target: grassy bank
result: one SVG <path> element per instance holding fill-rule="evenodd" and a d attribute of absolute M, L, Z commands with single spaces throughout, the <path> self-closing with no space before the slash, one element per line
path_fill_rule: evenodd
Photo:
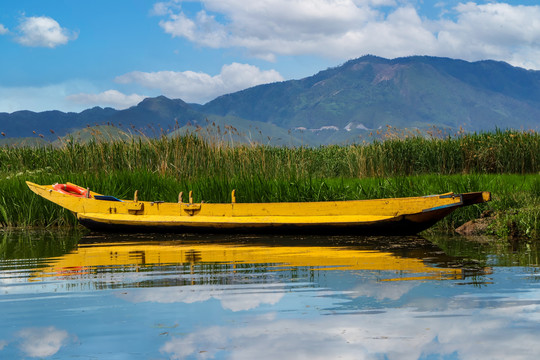
<path fill-rule="evenodd" d="M 0 226 L 39 226 L 76 225 L 74 217 L 59 207 L 40 198 L 28 190 L 24 180 L 45 184 L 70 181 L 102 193 L 130 199 L 135 189 L 139 189 L 139 199 L 176 201 L 179 192 L 193 190 L 195 201 L 229 202 L 231 189 L 237 189 L 237 200 L 241 202 L 282 201 L 312 201 L 362 199 L 409 196 L 449 192 L 492 191 L 494 199 L 491 203 L 459 210 L 440 224 L 439 229 L 448 230 L 477 217 L 487 209 L 495 214 L 490 231 L 504 237 L 511 231 L 520 235 L 540 238 L 540 154 L 540 136 L 534 132 L 499 132 L 467 135 L 442 139 L 414 137 L 404 139 L 391 136 L 386 140 L 363 145 L 333 146 L 314 148 L 279 148 L 263 146 L 245 146 L 231 147 L 202 141 L 193 135 L 178 138 L 144 139 L 140 138 L 116 142 L 91 142 L 85 145 L 67 141 L 61 148 L 0 148 Z"/>

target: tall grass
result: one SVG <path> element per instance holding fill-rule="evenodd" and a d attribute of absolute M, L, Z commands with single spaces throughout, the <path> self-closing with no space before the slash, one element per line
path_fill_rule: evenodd
<path fill-rule="evenodd" d="M 313 201 L 359 199 L 411 196 L 445 192 L 493 191 L 494 199 L 487 207 L 505 214 L 499 221 L 516 223 L 528 234 L 539 235 L 540 183 L 540 136 L 537 132 L 496 131 L 491 133 L 460 135 L 443 139 L 414 136 L 406 138 L 389 136 L 386 140 L 358 145 L 311 148 L 284 148 L 259 145 L 228 146 L 203 140 L 194 135 L 155 139 L 138 137 L 123 141 L 107 142 L 91 141 L 87 145 L 67 140 L 62 147 L 17 148 L 0 147 L 0 226 L 38 226 L 75 225 L 75 218 L 68 212 L 28 191 L 25 180 L 46 184 L 69 181 L 102 193 L 130 199 L 137 188 L 141 200 L 176 201 L 179 192 L 193 190 L 195 201 L 229 202 L 231 189 L 236 189 L 238 202 Z M 460 210 L 443 222 L 443 227 L 451 228 L 479 215 L 487 206 L 474 206 Z M 515 215 L 508 209 L 520 209 Z"/>
<path fill-rule="evenodd" d="M 28 170 L 32 171 L 46 168 L 55 173 L 72 173 L 127 170 L 143 170 L 171 176 L 181 179 L 195 179 L 205 177 L 246 177 L 255 174 L 265 179 L 343 177 L 348 178 L 402 176 L 436 173 L 441 174 L 500 173 L 537 173 L 540 169 L 540 136 L 537 132 L 495 131 L 496 132 L 454 136 L 442 139 L 417 136 L 406 138 L 392 138 L 367 144 L 346 146 L 326 146 L 315 148 L 285 148 L 260 145 L 227 146 L 202 140 L 194 135 L 172 138 L 163 137 L 158 139 L 137 137 L 126 141 L 106 142 L 91 141 L 88 145 L 66 140 L 63 147 L 17 148 L 0 147 L 0 173 L 10 173 Z"/>
<path fill-rule="evenodd" d="M 504 236 L 508 223 L 517 222 L 520 232 L 531 237 L 540 237 L 540 178 L 536 175 L 496 175 L 492 174 L 474 175 L 420 175 L 403 177 L 375 178 L 328 178 L 324 179 L 310 178 L 263 180 L 257 176 L 243 178 L 235 177 L 224 179 L 213 178 L 181 179 L 156 173 L 137 171 L 107 172 L 57 175 L 25 172 L 0 182 L 0 226 L 76 226 L 75 217 L 62 208 L 37 196 L 26 187 L 25 180 L 46 184 L 69 181 L 83 185 L 101 193 L 123 198 L 132 198 L 134 190 L 138 190 L 140 200 L 159 200 L 175 202 L 181 190 L 186 201 L 188 191 L 193 190 L 194 200 L 214 203 L 231 202 L 230 191 L 235 188 L 238 202 L 313 201 L 365 199 L 415 196 L 448 192 L 462 193 L 482 190 L 493 192 L 493 201 L 487 204 L 471 206 L 458 210 L 439 224 L 439 229 L 447 231 L 453 229 L 469 220 L 477 218 L 487 209 L 501 214 L 498 219 L 499 229 L 492 229 Z"/>

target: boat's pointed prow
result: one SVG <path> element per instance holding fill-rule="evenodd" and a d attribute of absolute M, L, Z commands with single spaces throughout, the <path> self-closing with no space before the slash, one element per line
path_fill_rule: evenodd
<path fill-rule="evenodd" d="M 29 181 L 26 181 L 27 186 L 35 193 L 43 197 L 42 192 L 46 192 L 48 190 L 46 186 L 39 185 Z"/>

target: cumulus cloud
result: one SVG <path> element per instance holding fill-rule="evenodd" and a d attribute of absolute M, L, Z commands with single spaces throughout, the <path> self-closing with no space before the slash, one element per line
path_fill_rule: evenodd
<path fill-rule="evenodd" d="M 344 29 L 352 29 L 359 23 L 364 23 L 375 19 L 377 13 L 366 5 L 356 5 L 351 1 L 340 1 L 318 0 L 310 1 L 264 0 L 253 2 L 247 6 L 243 0 L 207 0 L 203 2 L 206 10 L 199 11 L 192 19 L 181 11 L 176 13 L 169 8 L 168 19 L 160 21 L 160 26 L 174 37 L 183 37 L 204 46 L 215 48 L 238 47 L 248 48 L 255 56 L 272 60 L 275 54 L 298 54 L 333 50 L 315 49 L 325 42 L 330 43 L 329 39 L 336 39 L 344 35 Z M 224 23 L 217 22 L 215 14 L 221 14 L 228 20 Z"/>
<path fill-rule="evenodd" d="M 128 73 L 117 77 L 115 81 L 122 84 L 135 83 L 150 89 L 157 89 L 166 96 L 173 98 L 180 98 L 185 101 L 190 102 L 198 102 L 202 103 L 211 100 L 220 95 L 241 90 L 256 85 L 278 81 L 282 81 L 283 77 L 275 70 L 270 70 L 264 71 L 254 66 L 246 64 L 233 63 L 222 67 L 220 74 L 213 76 L 205 73 L 188 71 L 180 72 L 169 71 L 149 72 L 143 72 L 137 71 Z"/>
<path fill-rule="evenodd" d="M 10 31 L 2 24 L 0 24 L 0 35 L 3 35 L 8 33 Z"/>
<path fill-rule="evenodd" d="M 118 109 L 124 109 L 135 105 L 142 101 L 146 96 L 135 94 L 127 95 L 115 90 L 109 90 L 96 94 L 79 93 L 79 94 L 68 95 L 66 99 L 71 102 L 84 105 L 95 106 L 109 106 Z"/>
<path fill-rule="evenodd" d="M 24 329 L 18 332 L 17 336 L 20 340 L 20 346 L 21 350 L 31 357 L 43 357 L 55 355 L 65 343 L 68 337 L 68 333 L 66 331 L 57 329 L 51 325 L 50 327 L 36 328 L 30 328 Z"/>
<path fill-rule="evenodd" d="M 441 18 L 431 20 L 419 15 L 412 1 L 376 0 L 313 0 L 309 1 L 263 0 L 251 2 L 247 7 L 244 0 L 203 0 L 204 9 L 193 15 L 186 14 L 179 6 L 177 1 L 156 3 L 154 13 L 165 17 L 159 22 L 164 31 L 174 37 L 182 37 L 199 45 L 215 48 L 245 48 L 255 56 L 273 61 L 276 55 L 289 55 L 314 54 L 332 58 L 349 59 L 368 53 L 389 57 L 423 54 L 461 58 L 471 60 L 490 58 L 507 61 L 515 65 L 540 67 L 540 6 L 514 6 L 504 3 L 477 4 L 473 2 L 461 3 L 453 8 L 445 8 L 439 3 Z"/>
<path fill-rule="evenodd" d="M 17 29 L 18 34 L 15 39 L 19 43 L 25 46 L 34 47 L 44 47 L 53 48 L 60 45 L 64 45 L 71 40 L 75 40 L 78 36 L 78 34 L 67 29 L 61 27 L 57 21 L 49 17 L 43 16 L 39 17 L 23 17 Z"/>
<path fill-rule="evenodd" d="M 455 9 L 458 15 L 456 21 L 441 20 L 438 24 L 437 42 L 441 53 L 445 55 L 458 54 L 463 58 L 468 59 L 489 58 L 505 60 L 520 66 L 528 66 L 540 67 L 540 62 L 536 62 L 540 53 L 540 6 L 513 6 L 502 3 L 492 3 L 480 5 L 474 3 L 458 4 Z"/>

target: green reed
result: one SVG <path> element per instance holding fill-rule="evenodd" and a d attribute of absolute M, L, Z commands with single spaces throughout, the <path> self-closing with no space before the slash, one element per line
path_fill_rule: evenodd
<path fill-rule="evenodd" d="M 506 224 L 516 224 L 525 233 L 538 235 L 540 184 L 540 136 L 537 132 L 503 131 L 475 134 L 463 134 L 442 138 L 415 135 L 395 136 L 390 128 L 385 139 L 359 145 L 290 148 L 253 145 L 228 146 L 221 142 L 204 141 L 192 134 L 174 138 L 163 137 L 158 139 L 138 137 L 116 142 L 94 141 L 84 144 L 67 140 L 59 147 L 0 147 L 0 226 L 72 226 L 77 223 L 70 213 L 30 192 L 23 180 L 44 184 L 70 181 L 101 193 L 129 199 L 138 188 L 141 200 L 176 201 L 181 190 L 187 200 L 188 190 L 193 190 L 195 201 L 229 202 L 231 189 L 236 189 L 238 202 L 317 201 L 379 198 L 421 195 L 446 192 L 493 191 L 494 201 L 488 205 L 461 209 L 442 223 L 442 227 L 450 228 L 478 216 L 486 207 L 502 214 L 498 219 L 501 235 Z"/>
<path fill-rule="evenodd" d="M 25 184 L 25 180 L 46 184 L 69 181 L 82 185 L 100 193 L 128 199 L 133 197 L 134 190 L 138 190 L 140 200 L 158 200 L 177 202 L 179 192 L 183 192 L 183 200 L 187 202 L 188 192 L 192 189 L 195 202 L 223 203 L 231 201 L 231 190 L 236 189 L 237 202 L 318 201 L 365 199 L 415 196 L 448 192 L 462 193 L 482 190 L 493 192 L 493 201 L 487 204 L 477 205 L 460 209 L 439 224 L 441 230 L 451 230 L 469 220 L 477 218 L 488 209 L 497 213 L 496 226 L 492 231 L 501 236 L 506 235 L 508 226 L 515 223 L 521 233 L 530 237 L 540 237 L 540 180 L 538 175 L 432 175 L 403 176 L 380 178 L 297 178 L 267 180 L 257 176 L 246 177 L 181 179 L 168 175 L 142 171 L 119 171 L 53 174 L 41 172 L 37 173 L 27 171 L 0 181 L 0 226 L 76 226 L 75 217 L 60 207 L 41 198 L 30 191 Z"/>
<path fill-rule="evenodd" d="M 443 138 L 415 136 L 404 138 L 391 136 L 387 139 L 359 145 L 341 146 L 336 145 L 313 148 L 288 148 L 259 145 L 229 146 L 202 140 L 193 134 L 175 138 L 162 137 L 157 139 L 139 137 L 123 141 L 109 142 L 91 141 L 87 145 L 67 140 L 61 147 L 18 148 L 0 147 L 0 173 L 10 173 L 28 170 L 32 171 L 46 168 L 53 172 L 96 172 L 105 169 L 109 171 L 128 170 L 143 170 L 171 176 L 181 179 L 195 179 L 205 177 L 244 177 L 254 175 L 267 179 L 346 177 L 347 178 L 401 176 L 435 173 L 446 174 L 495 173 L 537 173 L 540 169 L 540 136 L 537 132 L 499 131 L 489 133 L 465 134 Z"/>

